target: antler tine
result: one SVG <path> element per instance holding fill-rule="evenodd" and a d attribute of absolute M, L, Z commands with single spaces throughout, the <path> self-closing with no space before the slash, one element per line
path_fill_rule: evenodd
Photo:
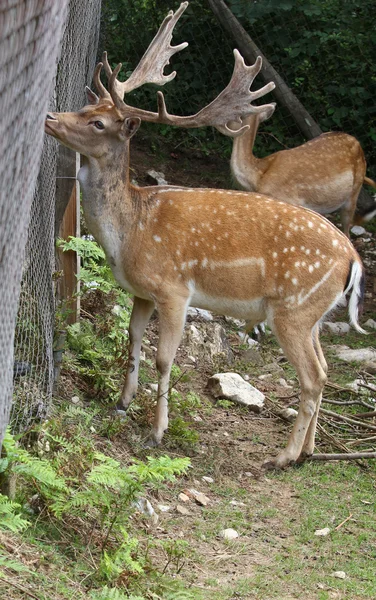
<path fill-rule="evenodd" d="M 251 102 L 276 88 L 274 82 L 270 82 L 259 90 L 251 93 L 250 88 L 254 79 L 261 69 L 262 61 L 259 56 L 254 65 L 246 66 L 244 60 L 238 51 L 234 49 L 235 63 L 233 74 L 229 84 L 212 102 L 193 116 L 180 116 L 170 115 L 167 111 L 162 92 L 158 92 L 158 114 L 145 111 L 138 110 L 137 115 L 144 120 L 189 128 L 213 125 L 222 133 L 228 136 L 237 137 L 241 135 L 248 129 L 248 125 L 244 126 L 237 130 L 232 130 L 227 124 L 232 121 L 241 123 L 243 117 L 249 114 L 262 112 L 271 105 L 253 106 Z"/>
<path fill-rule="evenodd" d="M 122 63 L 119 63 L 111 73 L 108 84 L 110 95 L 115 105 L 118 109 L 123 110 L 127 107 L 122 99 L 121 91 L 119 94 L 119 88 L 117 78 L 117 76 L 120 71 L 122 67 Z"/>
<path fill-rule="evenodd" d="M 187 7 L 189 2 L 183 2 L 175 13 L 171 10 L 166 16 L 154 38 L 130 77 L 124 82 L 116 82 L 115 87 L 123 100 L 124 95 L 146 83 L 153 83 L 159 85 L 163 85 L 174 79 L 176 75 L 176 70 L 168 75 L 164 75 L 163 70 L 169 63 L 171 57 L 176 53 L 188 46 L 187 41 L 176 46 L 171 46 L 171 42 L 174 28 L 178 20 Z M 107 76 L 111 77 L 112 71 L 107 59 L 107 55 L 105 52 L 102 58 Z"/>
<path fill-rule="evenodd" d="M 96 66 L 93 78 L 96 88 L 101 99 L 102 98 L 109 98 L 111 97 L 109 93 L 105 88 L 101 81 L 100 76 L 101 71 L 103 66 L 103 65 L 100 61 Z"/>

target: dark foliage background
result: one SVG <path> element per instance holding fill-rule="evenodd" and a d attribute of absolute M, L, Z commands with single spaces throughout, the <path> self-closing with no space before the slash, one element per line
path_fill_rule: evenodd
<path fill-rule="evenodd" d="M 376 122 L 376 30 L 373 24 L 374 14 L 374 0 L 267 0 L 260 2 L 245 0 L 228 0 L 227 4 L 265 55 L 324 131 L 341 130 L 356 136 L 364 148 L 371 176 L 376 177 L 375 161 Z M 230 80 L 233 64 L 232 50 L 237 44 L 225 34 L 213 15 L 206 0 L 192 0 L 178 23 L 174 33 L 173 44 L 189 41 L 189 47 L 172 58 L 172 67 L 179 74 L 164 90 L 169 110 L 178 114 L 191 114 L 213 99 Z M 111 63 L 123 62 L 123 74 L 129 74 L 133 70 L 169 9 L 178 7 L 178 3 L 170 0 L 105 0 L 103 12 L 103 48 L 107 48 Z M 261 156 L 282 148 L 295 146 L 305 141 L 287 110 L 279 107 L 271 121 L 264 124 L 257 138 L 256 153 Z M 208 152 L 214 150 L 229 154 L 230 141 L 213 131 L 201 130 L 173 132 L 161 127 L 162 135 L 176 137 L 178 144 L 195 145 Z M 128 96 L 128 102 L 155 110 L 155 89 L 146 86 Z M 263 85 L 261 80 L 256 83 L 256 87 Z"/>

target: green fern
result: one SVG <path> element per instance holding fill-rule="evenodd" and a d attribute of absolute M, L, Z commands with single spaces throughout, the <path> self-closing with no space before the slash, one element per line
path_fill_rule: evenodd
<path fill-rule="evenodd" d="M 15 533 L 23 530 L 29 526 L 29 522 L 16 512 L 22 507 L 18 504 L 9 500 L 6 496 L 0 494 L 0 529 L 9 530 Z"/>
<path fill-rule="evenodd" d="M 96 590 L 91 592 L 90 596 L 90 600 L 146 600 L 144 596 L 126 595 L 120 590 L 117 588 L 109 588 L 106 586 L 100 590 Z"/>

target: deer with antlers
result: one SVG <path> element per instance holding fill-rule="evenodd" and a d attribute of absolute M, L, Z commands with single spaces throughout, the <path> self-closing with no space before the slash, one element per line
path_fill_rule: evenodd
<path fill-rule="evenodd" d="M 170 47 L 172 29 L 188 3 L 184 2 L 175 13 L 169 13 L 149 48 L 128 82 L 120 83 L 117 78 L 121 65 L 109 72 L 108 92 L 100 80 L 101 62 L 96 69 L 95 81 L 99 97 L 89 90 L 90 105 L 75 113 L 51 113 L 47 115 L 45 129 L 61 143 L 82 154 L 83 164 L 78 176 L 82 189 L 84 214 L 89 229 L 104 249 L 115 277 L 121 286 L 135 296 L 129 330 L 129 360 L 119 408 L 126 410 L 137 390 L 139 361 L 142 338 L 147 322 L 156 307 L 159 318 L 159 337 L 156 361 L 159 378 L 156 412 L 150 440 L 154 444 L 159 444 L 168 425 L 168 402 L 170 371 L 182 335 L 188 306 L 196 306 L 256 323 L 266 318 L 288 358 L 297 370 L 301 387 L 300 409 L 286 448 L 271 462 L 271 466 L 280 468 L 313 453 L 316 422 L 327 368 L 318 337 L 319 324 L 324 315 L 335 307 L 344 294 L 351 292 L 349 307 L 350 321 L 359 332 L 358 313 L 362 298 L 364 275 L 360 258 L 347 238 L 326 220 L 312 211 L 289 205 L 260 194 L 212 189 L 198 189 L 169 186 L 138 187 L 131 184 L 129 178 L 129 142 L 143 120 L 185 127 L 213 125 L 232 136 L 238 133 L 229 127 L 229 121 L 240 120 L 242 114 L 264 112 L 268 106 L 254 106 L 251 102 L 273 89 L 273 83 L 251 93 L 250 86 L 260 66 L 260 60 L 248 68 L 236 50 L 234 73 L 229 84 L 213 102 L 193 116 L 175 116 L 168 113 L 161 92 L 157 114 L 126 105 L 123 94 L 149 80 L 161 84 L 166 82 L 163 70 L 171 55 L 184 46 Z"/>
<path fill-rule="evenodd" d="M 376 188 L 376 182 L 366 176 L 366 161 L 360 144 L 355 137 L 341 132 L 325 133 L 295 148 L 280 151 L 263 158 L 256 158 L 253 153 L 254 142 L 260 124 L 272 116 L 276 105 L 273 103 L 257 114 L 250 114 L 242 120 L 242 127 L 248 126 L 242 136 L 234 138 L 231 159 L 231 170 L 234 178 L 241 188 L 246 190 L 270 195 L 287 203 L 308 208 L 322 214 L 329 214 L 339 209 L 343 230 L 347 238 L 354 219 L 357 201 L 363 182 Z M 376 213 L 376 207 L 356 222 L 369 221 Z M 235 130 L 241 126 L 234 123 Z"/>

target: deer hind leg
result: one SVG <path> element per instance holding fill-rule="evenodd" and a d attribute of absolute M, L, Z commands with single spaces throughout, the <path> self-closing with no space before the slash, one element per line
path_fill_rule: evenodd
<path fill-rule="evenodd" d="M 363 180 L 358 183 L 357 181 L 354 185 L 349 199 L 342 207 L 340 211 L 340 215 L 342 224 L 342 228 L 345 235 L 350 239 L 350 228 L 353 223 L 358 198 Z"/>
<path fill-rule="evenodd" d="M 168 426 L 168 402 L 170 383 L 170 377 L 171 369 L 181 338 L 184 326 L 188 304 L 187 298 L 179 297 L 157 306 L 159 317 L 159 337 L 156 364 L 159 376 L 157 405 L 150 439 L 147 445 L 159 445 Z"/>
<path fill-rule="evenodd" d="M 322 395 L 321 393 L 317 403 L 316 410 L 308 429 L 301 453 L 299 457 L 299 462 L 303 462 L 306 458 L 312 455 L 314 450 L 315 444 L 315 436 L 320 406 L 321 404 Z M 319 327 L 320 326 L 316 325 L 313 331 L 312 338 L 313 336 L 313 342 L 316 354 L 322 368 L 325 374 L 327 374 L 328 367 L 320 344 L 319 337 Z"/>
<path fill-rule="evenodd" d="M 318 410 L 322 392 L 326 379 L 326 373 L 316 352 L 312 337 L 312 327 L 304 327 L 303 322 L 287 324 L 285 318 L 279 321 L 275 319 L 273 325 L 273 330 L 276 335 L 287 358 L 295 368 L 300 382 L 301 396 L 299 411 L 286 447 L 277 457 L 263 465 L 267 468 L 283 468 L 297 461 L 301 454 L 307 438 L 310 442 L 316 427 L 316 414 Z"/>
<path fill-rule="evenodd" d="M 143 334 L 147 324 L 155 307 L 153 302 L 135 297 L 130 321 L 129 332 L 128 361 L 125 381 L 120 399 L 117 408 L 125 411 L 136 394 L 138 385 L 138 377 L 140 354 Z"/>

